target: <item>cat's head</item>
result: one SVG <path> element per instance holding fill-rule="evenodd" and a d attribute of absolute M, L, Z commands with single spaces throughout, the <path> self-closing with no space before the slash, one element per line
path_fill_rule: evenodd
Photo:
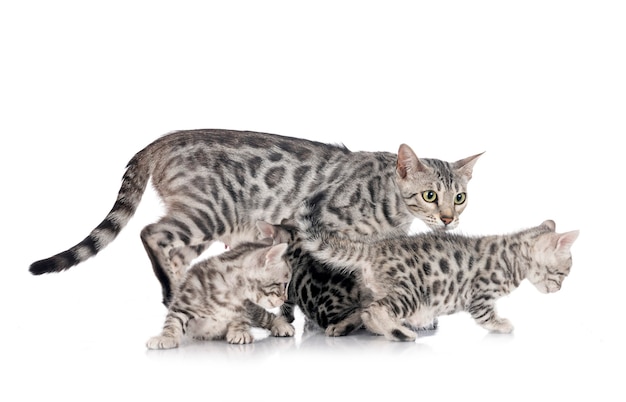
<path fill-rule="evenodd" d="M 570 250 L 572 245 L 579 235 L 579 231 L 577 230 L 564 233 L 555 233 L 555 222 L 550 220 L 543 223 L 538 228 L 544 228 L 543 232 L 534 238 L 531 250 L 532 262 L 528 270 L 527 277 L 532 284 L 542 293 L 551 293 L 556 292 L 561 289 L 564 279 L 569 275 L 572 263 L 572 258 Z"/>
<path fill-rule="evenodd" d="M 396 180 L 405 202 L 412 214 L 434 230 L 448 230 L 456 228 L 459 223 L 459 217 L 467 205 L 467 185 L 472 176 L 473 167 L 478 158 L 482 153 L 465 158 L 452 163 L 436 159 L 419 158 L 408 145 L 402 144 L 398 151 L 396 171 Z"/>
<path fill-rule="evenodd" d="M 281 306 L 287 299 L 287 288 L 291 278 L 291 268 L 285 258 L 287 247 L 287 243 L 280 243 L 264 247 L 261 253 L 255 256 L 256 261 L 253 265 L 257 267 L 254 273 L 254 277 L 259 285 L 256 302 L 263 307 L 269 309 Z"/>

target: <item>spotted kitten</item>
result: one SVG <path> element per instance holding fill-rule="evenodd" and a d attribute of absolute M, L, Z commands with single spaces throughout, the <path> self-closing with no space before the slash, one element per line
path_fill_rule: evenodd
<path fill-rule="evenodd" d="M 319 260 L 339 271 L 359 272 L 359 281 L 372 292 L 373 298 L 359 313 L 366 328 L 391 340 L 414 341 L 417 335 L 406 326 L 420 327 L 428 324 L 437 316 L 464 311 L 469 312 L 476 322 L 489 331 L 510 333 L 514 328 L 507 319 L 498 316 L 495 309 L 497 299 L 511 292 L 526 278 L 542 293 L 558 292 L 572 265 L 570 248 L 580 232 L 555 233 L 555 222 L 548 220 L 538 226 L 507 235 L 469 236 L 439 232 L 376 238 L 349 239 L 326 230 L 314 220 L 316 205 L 310 205 L 309 213 L 297 219 L 306 235 L 301 246 Z"/>
<path fill-rule="evenodd" d="M 415 218 L 423 220 L 430 228 L 444 230 L 456 227 L 466 204 L 467 185 L 479 154 L 453 162 L 418 157 L 408 145 L 400 144 L 397 154 L 382 152 L 352 152 L 341 146 L 263 133 L 220 130 L 191 130 L 171 133 L 158 139 L 137 153 L 128 163 L 115 204 L 101 223 L 76 245 L 51 257 L 34 262 L 30 267 L 30 273 L 37 274 L 63 271 L 94 256 L 112 242 L 135 213 L 147 184 L 151 181 L 166 210 L 162 219 L 142 229 L 141 237 L 156 276 L 161 284 L 164 305 L 171 303 L 172 291 L 182 279 L 189 264 L 213 242 L 220 241 L 232 247 L 257 238 L 256 221 L 279 222 L 285 218 L 293 218 L 304 199 L 317 190 L 327 191 L 325 205 L 319 209 L 319 220 L 328 227 L 349 235 L 367 235 L 399 229 L 408 230 Z"/>
<path fill-rule="evenodd" d="M 293 326 L 266 310 L 281 306 L 287 298 L 286 288 L 291 276 L 290 268 L 283 257 L 287 248 L 286 244 L 271 245 L 266 243 L 243 243 L 231 250 L 204 260 L 193 265 L 175 292 L 172 302 L 169 307 L 162 333 L 148 340 L 147 345 L 148 349 L 166 349 L 178 347 L 184 334 L 189 333 L 198 339 L 223 339 L 232 344 L 244 344 L 253 342 L 253 337 L 249 330 L 253 326 L 266 328 L 275 336 L 293 336 L 295 332 Z"/>

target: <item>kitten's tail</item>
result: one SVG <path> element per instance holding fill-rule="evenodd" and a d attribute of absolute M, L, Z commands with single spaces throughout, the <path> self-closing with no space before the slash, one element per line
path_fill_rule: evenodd
<path fill-rule="evenodd" d="M 339 270 L 350 272 L 365 268 L 367 259 L 366 257 L 367 249 L 361 241 L 346 237 L 337 232 L 331 231 L 326 228 L 321 224 L 319 219 L 322 203 L 326 197 L 326 193 L 321 191 L 306 200 L 302 205 L 296 217 L 297 224 L 302 233 L 302 248 L 309 253 L 317 260 Z"/>
<path fill-rule="evenodd" d="M 43 260 L 37 261 L 31 264 L 29 270 L 33 275 L 64 271 L 94 256 L 114 240 L 134 214 L 145 190 L 150 176 L 149 170 L 141 161 L 139 153 L 128 163 L 116 201 L 113 207 L 101 223 L 82 241 L 69 249 Z"/>

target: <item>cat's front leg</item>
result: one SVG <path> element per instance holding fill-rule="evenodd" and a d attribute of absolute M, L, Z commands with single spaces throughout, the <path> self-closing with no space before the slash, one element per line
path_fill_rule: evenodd
<path fill-rule="evenodd" d="M 235 322 L 230 324 L 229 323 L 227 330 L 225 338 L 228 343 L 233 344 L 248 344 L 253 342 L 254 338 L 250 332 L 250 327 L 247 323 L 243 322 Z"/>
<path fill-rule="evenodd" d="M 288 322 L 283 316 L 275 316 L 273 321 L 269 329 L 271 332 L 272 336 L 279 337 L 291 337 L 295 335 L 295 329 L 293 325 Z"/>
<path fill-rule="evenodd" d="M 149 349 L 168 349 L 177 348 L 179 345 L 179 340 L 175 338 L 167 336 L 159 335 L 160 336 L 155 336 L 151 338 L 147 341 L 146 346 Z"/>
<path fill-rule="evenodd" d="M 245 305 L 247 313 L 251 321 L 252 325 L 270 330 L 272 335 L 276 337 L 290 337 L 295 335 L 295 329 L 283 315 L 277 316 L 264 308 L 254 303 L 247 301 Z"/>
<path fill-rule="evenodd" d="M 469 311 L 474 320 L 482 327 L 491 332 L 503 333 L 507 334 L 512 332 L 514 328 L 510 321 L 508 319 L 499 317 L 495 309 L 495 301 L 482 299 L 478 301 L 472 302 Z"/>
<path fill-rule="evenodd" d="M 484 326 L 482 327 L 492 332 L 506 334 L 513 333 L 514 327 L 508 319 L 496 317 L 496 318 L 482 325 Z"/>
<path fill-rule="evenodd" d="M 152 349 L 169 349 L 178 347 L 181 339 L 185 332 L 188 324 L 191 317 L 183 311 L 169 311 L 164 322 L 163 330 L 159 336 L 156 336 L 149 339 L 146 344 L 147 348 Z"/>

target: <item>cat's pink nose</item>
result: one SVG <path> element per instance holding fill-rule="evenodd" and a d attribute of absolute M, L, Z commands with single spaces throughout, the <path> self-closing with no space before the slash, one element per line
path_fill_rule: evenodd
<path fill-rule="evenodd" d="M 440 218 L 442 222 L 446 225 L 449 225 L 453 220 L 453 218 L 452 217 L 442 216 Z"/>

